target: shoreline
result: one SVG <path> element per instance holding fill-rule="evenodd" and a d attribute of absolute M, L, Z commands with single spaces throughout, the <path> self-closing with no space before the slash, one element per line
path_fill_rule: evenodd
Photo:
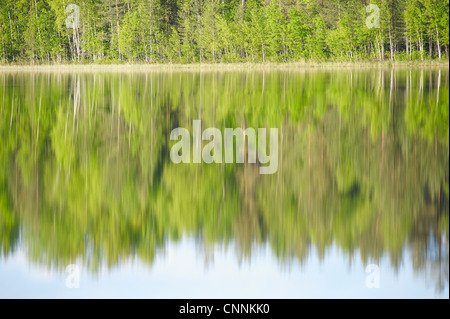
<path fill-rule="evenodd" d="M 394 68 L 434 68 L 449 67 L 449 60 L 440 61 L 429 60 L 427 61 L 400 61 L 392 62 L 388 61 L 378 62 L 303 62 L 281 63 L 221 63 L 175 64 L 138 64 L 140 63 L 132 64 L 50 64 L 34 65 L 28 64 L 18 65 L 4 65 L 0 64 L 0 73 L 21 72 L 125 72 L 139 72 L 182 71 L 207 71 L 209 72 L 222 71 L 275 70 L 287 70 L 291 71 L 312 70 L 341 69 L 371 69 Z"/>

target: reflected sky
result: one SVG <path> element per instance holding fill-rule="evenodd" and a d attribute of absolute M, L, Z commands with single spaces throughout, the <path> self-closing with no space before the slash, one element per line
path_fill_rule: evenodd
<path fill-rule="evenodd" d="M 239 260 L 232 251 L 218 247 L 213 250 L 213 261 L 207 259 L 204 252 L 198 249 L 198 244 L 191 238 L 184 238 L 181 242 L 168 244 L 165 252 L 156 259 L 151 269 L 137 258 L 130 258 L 111 270 L 104 266 L 96 276 L 82 270 L 79 289 L 67 289 L 66 284 L 67 274 L 63 275 L 57 271 L 29 264 L 23 251 L 16 251 L 8 260 L 1 263 L 0 282 L 2 286 L 0 298 L 185 298 L 189 296 L 193 298 L 448 298 L 449 292 L 448 287 L 437 293 L 435 287 L 427 283 L 426 278 L 416 275 L 407 260 L 394 272 L 384 258 L 380 264 L 380 285 L 378 289 L 365 287 L 366 277 L 365 266 L 357 256 L 352 264 L 337 247 L 332 246 L 327 253 L 326 262 L 320 261 L 316 253 L 312 252 L 303 266 L 294 260 L 288 265 L 279 265 L 268 247 L 260 247 L 251 260 Z M 405 259 L 412 257 L 407 253 Z"/>

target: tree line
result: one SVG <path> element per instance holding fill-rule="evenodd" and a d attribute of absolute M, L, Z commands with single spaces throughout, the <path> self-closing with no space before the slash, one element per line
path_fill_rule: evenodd
<path fill-rule="evenodd" d="M 362 61 L 448 59 L 449 29 L 449 0 L 221 0 L 26 0 L 0 0 L 0 59 L 2 63 L 43 63 L 90 62 L 101 63 L 140 62 L 152 63 L 279 62 L 317 61 Z"/>

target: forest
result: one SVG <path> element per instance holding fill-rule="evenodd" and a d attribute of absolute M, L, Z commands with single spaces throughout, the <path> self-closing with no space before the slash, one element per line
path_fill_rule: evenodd
<path fill-rule="evenodd" d="M 268 63 L 364 61 L 424 61 L 432 59 L 448 59 L 449 29 L 449 0 L 232 0 L 36 0 L 0 0 L 0 64 L 106 63 Z"/>

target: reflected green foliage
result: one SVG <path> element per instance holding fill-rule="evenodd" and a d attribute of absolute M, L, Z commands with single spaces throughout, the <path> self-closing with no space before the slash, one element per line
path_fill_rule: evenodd
<path fill-rule="evenodd" d="M 151 264 L 169 241 L 176 241 L 185 236 L 194 236 L 205 249 L 212 245 L 235 246 L 238 257 L 250 259 L 256 246 L 267 243 L 282 264 L 294 259 L 305 263 L 311 250 L 316 248 L 321 258 L 326 259 L 328 249 L 335 245 L 351 260 L 358 251 L 366 264 L 386 256 L 396 270 L 404 260 L 405 249 L 411 249 L 413 258 L 409 261 L 417 273 L 423 273 L 440 290 L 448 283 L 449 113 L 449 69 L 374 69 L 376 70 L 195 72 L 115 73 L 4 73 L 0 75 L 0 164 L 0 240 L 3 257 L 22 244 L 31 261 L 61 270 L 79 259 L 95 273 L 103 264 L 112 267 L 131 257 L 137 257 Z M 258 164 L 173 164 L 169 157 L 170 148 L 175 142 L 169 139 L 171 129 L 186 126 L 192 133 L 192 120 L 201 118 L 203 127 L 277 127 L 279 131 L 279 168 L 275 175 L 259 175 Z"/>

